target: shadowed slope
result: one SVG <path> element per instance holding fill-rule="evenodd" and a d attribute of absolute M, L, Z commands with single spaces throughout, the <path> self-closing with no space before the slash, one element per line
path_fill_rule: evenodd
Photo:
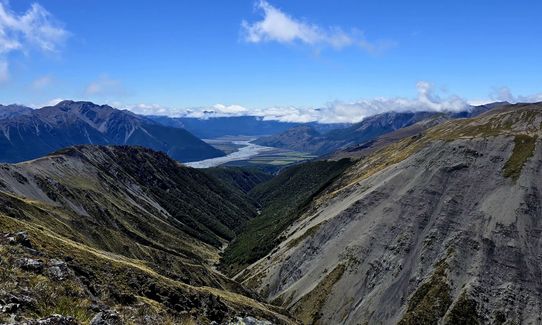
<path fill-rule="evenodd" d="M 163 126 L 150 120 L 127 111 L 118 110 L 106 105 L 98 105 L 88 102 L 63 101 L 56 105 L 34 110 L 8 118 L 0 119 L 0 161 L 9 162 L 18 162 L 39 157 L 59 149 L 70 146 L 83 144 L 118 145 L 126 144 L 143 146 L 168 153 L 173 158 L 180 161 L 193 161 L 222 156 L 225 154 L 197 138 L 184 129 Z"/>

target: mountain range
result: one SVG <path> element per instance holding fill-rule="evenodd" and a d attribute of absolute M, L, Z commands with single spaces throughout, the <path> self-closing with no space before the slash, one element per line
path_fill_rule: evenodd
<path fill-rule="evenodd" d="M 0 120 L 4 119 L 11 118 L 23 115 L 31 115 L 33 110 L 31 108 L 19 105 L 0 105 Z"/>
<path fill-rule="evenodd" d="M 344 123 L 328 124 L 323 124 L 315 122 L 302 123 L 275 121 L 277 120 L 266 120 L 261 117 L 255 116 L 208 117 L 204 118 L 178 117 L 156 116 L 147 116 L 151 119 L 164 125 L 183 128 L 197 136 L 204 139 L 209 139 L 227 136 L 236 136 L 240 135 L 247 136 L 256 136 L 271 135 L 283 132 L 291 128 L 306 125 L 310 126 L 321 132 L 326 132 L 331 130 L 348 126 L 349 125 Z"/>
<path fill-rule="evenodd" d="M 0 165 L 0 322 L 26 322 L 30 324 L 172 324 L 504 324 L 539 324 L 542 311 L 542 241 L 540 172 L 542 159 L 542 103 L 524 104 L 500 103 L 457 114 L 389 113 L 350 128 L 327 132 L 353 141 L 311 161 L 291 166 L 272 176 L 255 168 L 219 167 L 200 170 L 184 166 L 165 153 L 140 146 L 83 145 L 68 147 L 29 161 Z"/>
<path fill-rule="evenodd" d="M 368 117 L 359 122 L 347 127 L 337 128 L 323 132 L 316 129 L 309 125 L 303 125 L 291 128 L 282 133 L 265 137 L 261 137 L 253 142 L 259 145 L 282 148 L 298 151 L 312 153 L 318 155 L 323 155 L 354 146 L 363 144 L 380 136 L 412 125 L 421 122 L 426 123 L 430 120 L 441 123 L 443 120 L 450 119 L 472 117 L 499 106 L 507 104 L 503 102 L 498 102 L 486 105 L 471 107 L 464 111 L 458 112 L 440 112 L 428 111 L 406 112 L 388 112 Z"/>
<path fill-rule="evenodd" d="M 49 106 L 34 110 L 27 108 L 13 105 L 0 107 L 0 161 L 7 162 L 18 162 L 36 158 L 65 147 L 82 144 L 94 144 L 109 145 L 114 144 L 139 145 L 165 152 L 173 158 L 177 160 L 186 162 L 224 156 L 223 152 L 205 143 L 184 129 L 164 126 L 144 117 L 136 115 L 128 111 L 118 110 L 106 105 L 98 105 L 88 102 L 63 101 L 54 106 Z"/>

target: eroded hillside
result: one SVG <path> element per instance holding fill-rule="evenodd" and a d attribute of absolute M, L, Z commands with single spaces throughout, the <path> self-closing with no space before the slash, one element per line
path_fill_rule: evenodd
<path fill-rule="evenodd" d="M 284 239 L 275 250 L 246 269 L 237 279 L 257 290 L 271 302 L 286 308 L 305 324 L 383 324 L 540 323 L 542 310 L 542 268 L 541 185 L 542 150 L 540 142 L 542 117 L 542 104 L 520 105 L 501 107 L 475 118 L 449 121 L 375 151 L 350 168 L 314 200 L 300 217 L 281 235 Z"/>

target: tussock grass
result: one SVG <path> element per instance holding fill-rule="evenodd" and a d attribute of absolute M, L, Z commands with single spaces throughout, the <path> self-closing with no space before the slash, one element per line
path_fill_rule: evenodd
<path fill-rule="evenodd" d="M 319 282 L 313 290 L 304 296 L 291 308 L 292 312 L 296 317 L 299 320 L 304 324 L 315 324 L 320 317 L 320 311 L 324 305 L 326 299 L 330 294 L 334 286 L 341 278 L 346 269 L 345 264 L 339 264 Z"/>
<path fill-rule="evenodd" d="M 448 264 L 443 260 L 436 265 L 434 272 L 428 281 L 422 284 L 414 293 L 409 300 L 407 310 L 405 314 L 398 325 L 424 325 L 437 324 L 439 320 L 443 317 L 451 304 L 452 304 L 451 289 L 447 276 Z"/>
<path fill-rule="evenodd" d="M 514 180 L 518 179 L 525 164 L 528 159 L 533 155 L 535 147 L 537 137 L 523 134 L 515 135 L 514 142 L 514 148 L 512 153 L 508 160 L 505 164 L 503 168 L 503 175 Z"/>

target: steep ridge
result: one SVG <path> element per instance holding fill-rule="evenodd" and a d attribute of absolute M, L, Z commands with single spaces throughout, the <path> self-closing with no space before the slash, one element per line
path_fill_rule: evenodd
<path fill-rule="evenodd" d="M 219 181 L 198 170 L 184 167 L 162 153 L 139 147 L 79 146 L 61 150 L 43 158 L 12 165 L 0 164 L 0 250 L 2 254 L 0 278 L 0 300 L 5 301 L 12 295 L 29 297 L 30 302 L 16 311 L 19 317 L 40 317 L 66 313 L 85 323 L 94 312 L 116 308 L 124 320 L 135 312 L 140 317 L 153 314 L 158 323 L 192 319 L 204 324 L 212 321 L 227 322 L 237 316 L 251 315 L 282 323 L 291 322 L 276 309 L 256 301 L 256 296 L 235 282 L 212 270 L 212 264 L 217 261 L 220 247 L 235 236 L 239 229 L 256 214 L 256 207 L 240 192 L 232 192 Z M 28 232 L 31 245 L 6 245 L 6 238 L 16 238 L 19 231 Z M 65 281 L 56 281 L 52 267 L 62 267 Z M 43 295 L 55 293 L 50 305 L 43 306 Z M 43 286 L 55 292 L 41 292 Z"/>
<path fill-rule="evenodd" d="M 98 105 L 88 102 L 63 101 L 56 105 L 45 107 L 22 114 L 13 115 L 9 118 L 0 119 L 0 161 L 7 162 L 18 162 L 36 158 L 65 147 L 83 144 L 112 145 L 139 145 L 165 152 L 173 158 L 177 160 L 186 162 L 222 156 L 225 154 L 207 144 L 183 129 L 163 126 L 146 118 L 124 111 L 118 110 L 106 105 Z"/>
<path fill-rule="evenodd" d="M 31 108 L 19 105 L 13 104 L 11 105 L 0 105 L 0 121 L 1 119 L 12 118 L 18 116 L 25 115 L 29 115 L 31 114 L 33 110 Z"/>
<path fill-rule="evenodd" d="M 339 324 L 462 324 L 539 323 L 542 310 L 542 241 L 540 224 L 542 188 L 540 173 L 542 169 L 542 146 L 540 142 L 542 117 L 542 104 L 519 104 L 500 107 L 474 118 L 448 121 L 427 130 L 421 135 L 406 138 L 374 152 L 358 162 L 313 200 L 307 209 L 282 235 L 283 241 L 275 250 L 246 269 L 237 279 L 257 290 L 269 300 L 288 309 L 304 323 Z"/>

